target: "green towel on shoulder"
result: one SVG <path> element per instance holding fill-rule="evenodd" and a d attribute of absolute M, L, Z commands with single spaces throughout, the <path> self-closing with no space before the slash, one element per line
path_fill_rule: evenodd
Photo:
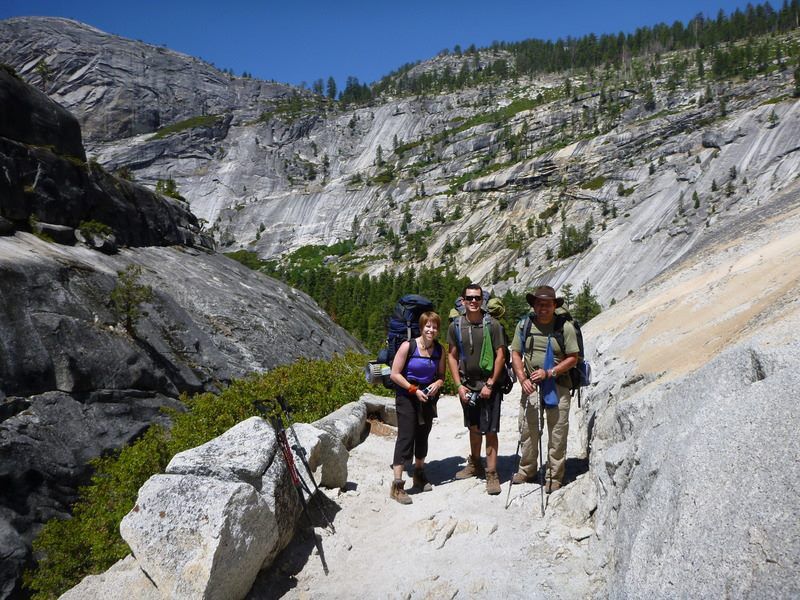
<path fill-rule="evenodd" d="M 483 339 L 479 361 L 479 366 L 482 370 L 491 374 L 494 368 L 494 352 L 491 339 L 491 328 L 488 326 L 484 326 L 483 333 Z"/>

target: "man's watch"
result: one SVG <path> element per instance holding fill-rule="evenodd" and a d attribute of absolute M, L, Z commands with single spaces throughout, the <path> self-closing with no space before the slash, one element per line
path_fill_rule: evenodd
<path fill-rule="evenodd" d="M 493 387 L 493 382 L 491 382 L 487 381 L 485 384 L 487 388 L 491 390 Z"/>

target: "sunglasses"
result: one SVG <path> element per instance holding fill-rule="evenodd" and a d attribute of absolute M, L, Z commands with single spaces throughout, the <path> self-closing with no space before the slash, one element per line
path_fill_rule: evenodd
<path fill-rule="evenodd" d="M 464 295 L 464 300 L 468 302 L 477 302 L 482 300 L 482 297 L 478 295 L 474 296 L 469 295 L 465 296 Z"/>

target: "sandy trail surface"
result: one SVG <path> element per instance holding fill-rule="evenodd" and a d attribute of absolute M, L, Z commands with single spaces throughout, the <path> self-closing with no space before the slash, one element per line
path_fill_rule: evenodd
<path fill-rule="evenodd" d="M 334 513 L 335 534 L 322 527 L 316 528 L 329 572 L 326 576 L 309 532 L 298 535 L 267 572 L 261 574 L 249 598 L 455 598 L 506 597 L 517 598 L 583 598 L 589 593 L 592 570 L 587 559 L 588 538 L 593 532 L 567 509 L 564 494 L 586 484 L 586 462 L 575 458 L 568 460 L 567 486 L 548 498 L 545 519 L 541 515 L 541 487 L 534 483 L 513 486 L 508 508 L 505 507 L 518 438 L 517 420 L 519 392 L 517 387 L 503 401 L 498 468 L 503 490 L 499 496 L 487 496 L 484 479 L 454 480 L 454 474 L 464 465 L 469 443 L 457 398 L 447 395 L 439 401 L 439 415 L 432 430 L 426 471 L 434 489 L 427 493 L 411 490 L 413 505 L 403 506 L 388 497 L 392 473 L 390 467 L 396 435 L 393 427 L 377 424 L 365 441 L 351 451 L 347 489 L 328 491 L 328 514 Z"/>

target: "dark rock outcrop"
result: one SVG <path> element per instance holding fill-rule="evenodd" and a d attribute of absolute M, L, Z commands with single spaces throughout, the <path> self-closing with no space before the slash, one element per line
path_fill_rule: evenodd
<path fill-rule="evenodd" d="M 4 107 L 0 114 L 0 136 L 35 146 L 49 146 L 58 154 L 73 157 L 81 161 L 86 161 L 79 124 L 71 113 L 45 95 L 23 81 L 9 68 L 0 68 L 0 106 Z"/>
<path fill-rule="evenodd" d="M 153 423 L 166 422 L 162 407 L 181 408 L 176 396 L 183 392 L 213 391 L 233 378 L 303 358 L 330 358 L 334 352 L 361 347 L 356 340 L 334 324 L 308 296 L 209 251 L 211 245 L 185 204 L 113 176 L 84 158 L 78 124 L 68 113 L 6 71 L 0 69 L 0 113 L 5 120 L 0 135 L 0 232 L 0 360 L 0 599 L 18 593 L 19 576 L 28 559 L 33 535 L 47 519 L 67 516 L 79 485 L 88 482 L 90 460 L 127 444 Z M 125 316 L 114 310 L 111 295 L 118 282 L 117 274 L 133 264 L 142 269 L 140 284 L 152 288 L 152 298 L 141 306 L 141 314 L 123 327 Z M 87 246 L 72 246 L 83 221 L 95 222 L 78 235 Z M 14 127 L 34 114 L 34 125 Z"/>
<path fill-rule="evenodd" d="M 119 244 L 130 246 L 183 244 L 210 247 L 210 241 L 199 231 L 198 222 L 185 203 L 162 196 L 135 184 L 111 175 L 94 163 L 86 163 L 77 120 L 42 93 L 22 82 L 5 70 L 0 69 L 0 104 L 3 108 L 0 129 L 0 161 L 5 177 L 0 178 L 0 217 L 12 223 L 16 229 L 28 229 L 31 221 L 75 229 L 84 221 L 97 221 L 111 228 Z M 74 233 L 55 228 L 42 227 L 39 232 L 48 234 L 57 241 L 74 243 Z M 18 124 L 31 123 L 29 131 Z"/>

